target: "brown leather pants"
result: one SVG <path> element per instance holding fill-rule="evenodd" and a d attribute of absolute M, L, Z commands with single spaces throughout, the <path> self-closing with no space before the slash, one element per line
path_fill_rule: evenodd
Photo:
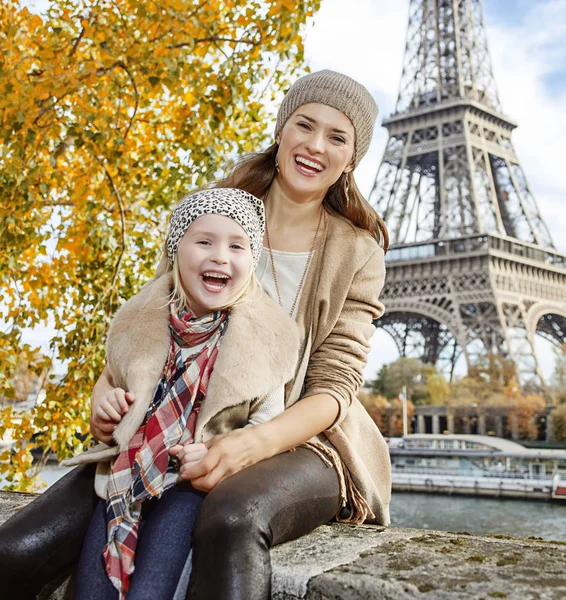
<path fill-rule="evenodd" d="M 339 484 L 335 469 L 327 467 L 311 450 L 300 448 L 293 452 L 287 452 L 256 464 L 223 481 L 203 501 L 193 534 L 193 566 L 188 595 L 190 600 L 268 600 L 271 595 L 271 568 L 269 550 L 272 546 L 301 536 L 333 518 L 339 508 Z M 37 499 L 16 514 L 0 528 L 0 579 L 3 598 L 33 599 L 42 585 L 64 575 L 78 560 L 81 547 L 96 501 L 93 491 L 94 467 L 90 465 L 73 470 Z"/>
<path fill-rule="evenodd" d="M 95 464 L 75 468 L 40 496 L 15 514 L 0 527 L 0 597 L 8 599 L 33 600 L 43 585 L 64 577 L 78 560 L 82 543 L 98 500 L 94 492 Z"/>

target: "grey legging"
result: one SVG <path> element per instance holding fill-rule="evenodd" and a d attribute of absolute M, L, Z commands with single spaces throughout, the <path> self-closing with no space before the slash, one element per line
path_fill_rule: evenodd
<path fill-rule="evenodd" d="M 225 480 L 209 493 L 202 503 L 193 534 L 193 567 L 188 594 L 190 600 L 267 600 L 271 593 L 271 570 L 269 550 L 272 546 L 301 536 L 333 518 L 339 508 L 339 485 L 337 475 L 333 468 L 327 467 L 317 455 L 304 447 L 292 452 L 287 452 L 256 464 Z M 75 469 L 37 499 L 15 515 L 0 528 L 0 577 L 3 593 L 21 600 L 33 599 L 42 585 L 63 575 L 76 563 L 96 502 L 93 492 L 94 471 L 91 465 Z"/>

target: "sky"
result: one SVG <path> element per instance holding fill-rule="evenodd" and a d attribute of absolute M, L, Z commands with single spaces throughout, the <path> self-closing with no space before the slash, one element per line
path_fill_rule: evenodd
<path fill-rule="evenodd" d="M 566 0 L 483 0 L 484 14 L 494 74 L 503 112 L 518 124 L 512 139 L 525 175 L 558 250 L 566 254 L 566 236 L 563 231 L 562 215 L 566 201 L 566 40 Z M 324 0 L 306 36 L 306 57 L 312 71 L 327 68 L 348 74 L 368 88 L 381 108 L 370 150 L 357 169 L 355 175 L 360 188 L 367 196 L 375 179 L 387 139 L 387 132 L 381 125 L 381 120 L 393 112 L 397 97 L 405 47 L 409 0 Z M 364 373 L 366 379 L 374 378 L 381 366 L 396 359 L 399 355 L 391 337 L 379 329 L 374 336 L 368 365 Z M 553 371 L 553 355 L 548 343 L 536 340 L 543 364 L 543 374 L 548 377 Z"/>
<path fill-rule="evenodd" d="M 566 196 L 566 171 L 562 163 L 566 160 L 566 0 L 484 0 L 483 4 L 493 68 L 503 112 L 518 124 L 512 139 L 528 182 L 559 251 L 566 253 L 566 236 L 562 232 L 562 212 Z M 321 6 L 306 34 L 306 59 L 312 71 L 327 68 L 346 73 L 368 87 L 380 107 L 380 113 L 370 150 L 356 170 L 356 178 L 362 192 L 368 195 L 376 175 L 387 139 L 387 134 L 380 121 L 392 113 L 395 105 L 403 61 L 409 0 L 322 0 Z M 375 377 L 380 367 L 398 357 L 396 347 L 388 334 L 378 330 L 373 339 L 369 362 L 364 374 L 369 379 Z M 548 376 L 553 371 L 553 357 L 549 346 L 540 341 L 539 348 L 544 360 L 543 371 Z M 29 341 L 45 342 L 48 331 L 36 330 Z M 49 0 L 27 0 L 39 11 L 44 9 Z"/>

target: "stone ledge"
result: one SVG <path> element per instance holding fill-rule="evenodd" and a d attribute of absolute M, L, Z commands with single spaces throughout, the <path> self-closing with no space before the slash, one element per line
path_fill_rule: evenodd
<path fill-rule="evenodd" d="M 564 568 L 565 542 L 549 542 L 536 539 L 519 539 L 496 535 L 488 536 L 422 530 L 329 524 L 304 537 L 272 549 L 273 600 L 366 600 L 370 599 L 397 600 L 414 598 L 447 599 L 476 599 L 504 598 L 522 600 L 561 600 L 566 597 L 566 572 Z M 35 497 L 31 494 L 17 494 L 0 492 L 0 522 Z M 63 587 L 49 597 L 53 600 L 65 597 Z"/>

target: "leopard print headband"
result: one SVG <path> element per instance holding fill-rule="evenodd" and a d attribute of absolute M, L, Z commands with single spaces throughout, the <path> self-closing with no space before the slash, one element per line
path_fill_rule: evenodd
<path fill-rule="evenodd" d="M 229 217 L 238 223 L 242 227 L 249 238 L 253 257 L 254 271 L 258 264 L 262 249 L 265 226 L 265 216 L 263 202 L 251 194 L 242 190 L 230 188 L 215 188 L 205 190 L 186 196 L 174 210 L 172 214 L 170 226 L 166 241 L 166 246 L 169 262 L 173 265 L 179 244 L 191 224 L 199 217 L 209 214 L 217 214 Z"/>

